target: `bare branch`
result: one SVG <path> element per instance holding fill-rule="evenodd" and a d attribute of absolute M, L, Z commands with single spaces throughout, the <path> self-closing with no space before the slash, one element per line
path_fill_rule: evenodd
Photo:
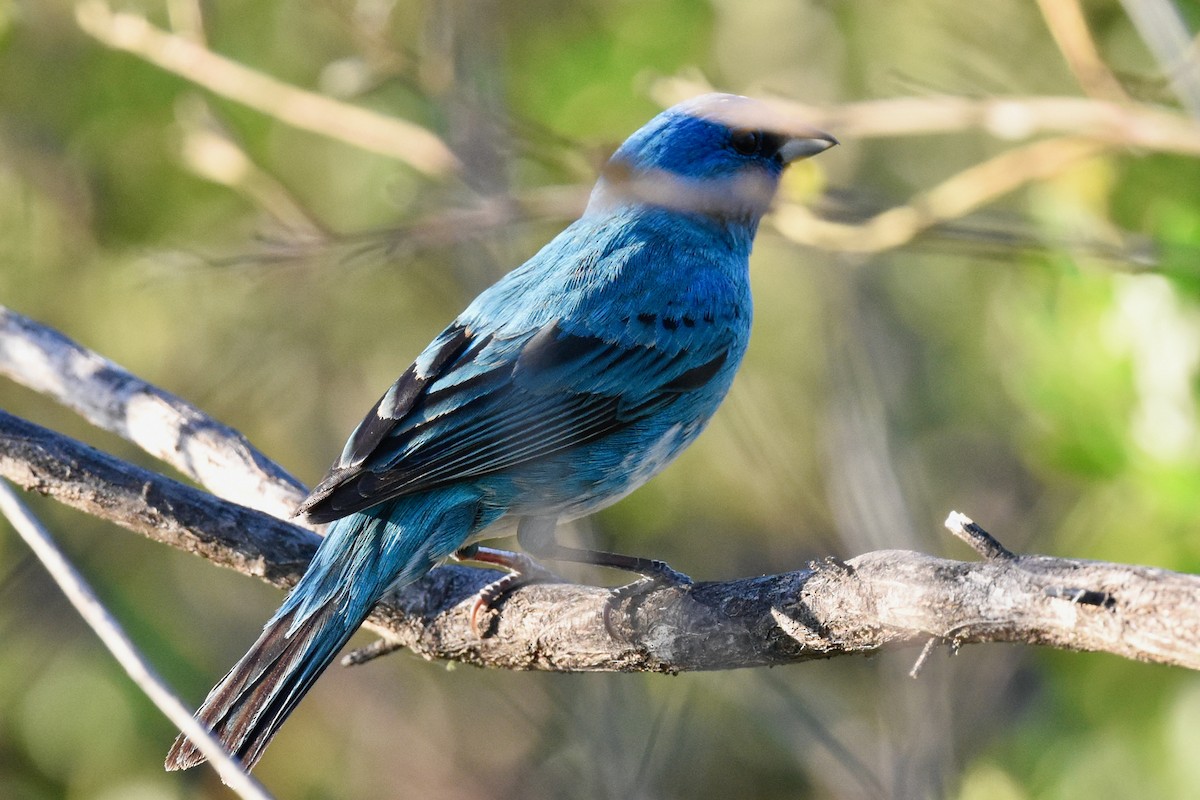
<path fill-rule="evenodd" d="M 82 576 L 60 552 L 49 533 L 4 482 L 0 480 L 0 511 L 31 548 L 71 603 L 134 682 L 173 724 L 177 725 L 192 740 L 234 792 L 246 800 L 270 800 L 270 795 L 224 748 L 211 732 L 199 723 L 144 659 L 118 623 L 105 608 Z"/>
<path fill-rule="evenodd" d="M 256 449 L 241 434 L 209 417 L 191 404 L 144 381 L 114 363 L 53 330 L 0 305 L 0 373 L 71 408 L 93 424 L 121 436 L 225 498 L 282 517 L 288 517 L 307 492 L 302 484 Z"/>
<path fill-rule="evenodd" d="M 114 12 L 104 0 L 85 0 L 76 5 L 76 19 L 81 29 L 107 46 L 132 53 L 142 59 L 221 96 L 243 104 L 286 123 L 408 164 L 417 170 L 434 177 L 445 177 L 457 171 L 460 163 L 446 144 L 432 132 L 412 122 L 383 115 L 296 87 L 210 51 L 196 41 L 155 28 L 144 17 L 128 12 Z"/>
<path fill-rule="evenodd" d="M 290 587 L 308 563 L 320 540 L 316 534 L 258 511 L 221 500 L 212 495 L 128 463 L 75 440 L 53 432 L 0 410 L 0 476 L 26 489 L 47 495 L 69 506 L 245 574 L 256 576 L 280 587 Z"/>
<path fill-rule="evenodd" d="M 326 228 L 316 217 L 283 183 L 257 164 L 224 126 L 202 98 L 193 96 L 175 104 L 175 115 L 181 133 L 180 154 L 183 164 L 199 177 L 228 188 L 244 197 L 273 218 L 294 238 L 310 242 L 324 242 L 330 237 Z"/>
<path fill-rule="evenodd" d="M 1021 141 L 1048 135 L 1054 136 L 1009 149 L 963 170 L 901 204 L 881 212 L 856 225 L 825 221 L 797 203 L 781 204 L 772 218 L 778 230 L 786 237 L 800 244 L 841 252 L 877 253 L 904 245 L 931 228 L 954 221 L 1023 186 L 1052 177 L 1082 161 L 1126 149 L 1200 156 L 1200 121 L 1171 109 L 1140 103 L 1073 97 L 1020 97 L 972 98 L 952 96 L 894 98 L 825 106 L 776 101 L 781 112 L 848 139 L 934 135 L 977 130 L 1004 141 Z M 1079 51 L 1066 56 L 1086 61 L 1087 30 L 1066 30 L 1083 22 L 1072 18 L 1071 0 L 1044 0 L 1043 6 L 1059 16 L 1060 32 Z M 677 78 L 658 81 L 654 89 L 656 99 L 666 104 L 710 88 L 694 81 Z M 1110 95 L 1121 89 L 1107 84 Z"/>
<path fill-rule="evenodd" d="M 955 646 L 999 640 L 1107 652 L 1131 658 L 1200 669 L 1200 578 L 1146 567 L 1031 556 L 974 563 L 950 561 L 908 551 L 876 551 L 840 564 L 832 562 L 785 574 L 698 585 L 688 592 L 668 588 L 621 604 L 610 633 L 603 620 L 612 592 L 598 587 L 561 584 L 525 586 L 505 599 L 491 635 L 481 638 L 471 631 L 472 598 L 495 574 L 456 566 L 442 567 L 379 604 L 370 624 L 390 641 L 432 659 L 449 659 L 487 667 L 567 671 L 641 671 L 674 672 L 772 665 L 923 644 L 931 637 Z M 315 542 L 313 534 L 132 467 L 60 435 L 0 412 L 0 475 L 158 539 L 283 586 L 298 579 Z"/>
<path fill-rule="evenodd" d="M 1069 135 L 1093 139 L 1113 146 L 1192 156 L 1200 155 L 1200 121 L 1174 110 L 1145 103 L 1122 103 L 1078 97 L 1018 96 L 973 98 L 948 95 L 889 98 L 823 106 L 787 102 L 792 114 L 821 129 L 832 131 L 845 140 L 935 135 L 977 130 L 1004 141 L 1019 141 L 1042 135 Z M 657 83 L 655 98 L 667 105 L 709 88 L 692 80 L 670 79 Z"/>
<path fill-rule="evenodd" d="M 1126 102 L 1131 100 L 1121 84 L 1100 56 L 1094 40 L 1091 35 L 1080 0 L 1038 0 L 1039 7 L 1048 27 L 1069 67 L 1083 90 L 1090 95 L 1099 99 Z"/>
<path fill-rule="evenodd" d="M 1154 57 L 1179 101 L 1192 117 L 1200 118 L 1200 62 L 1193 57 L 1193 38 L 1182 15 L 1171 0 L 1122 0 L 1122 5 L 1149 50 Z"/>
<path fill-rule="evenodd" d="M 1015 554 L 1010 551 L 997 540 L 967 516 L 956 511 L 952 511 L 943 525 L 954 535 L 968 544 L 982 557 L 989 560 L 1011 560 L 1016 558 Z"/>
<path fill-rule="evenodd" d="M 377 606 L 369 624 L 393 646 L 409 647 L 423 656 L 512 669 L 685 671 L 776 664 L 925 643 L 931 638 L 955 644 L 992 641 L 1018 641 L 1115 654 L 1200 669 L 1200 578 L 1150 568 L 1050 558 L 1013 556 L 961 514 L 947 521 L 989 560 L 980 564 L 948 561 L 902 550 L 867 553 L 845 564 L 825 564 L 782 575 L 699 585 L 689 592 L 665 590 L 624 602 L 612 632 L 603 621 L 612 593 L 599 587 L 556 584 L 524 587 L 506 598 L 491 636 L 475 636 L 469 618 L 475 594 L 495 573 L 455 566 L 441 568 Z M 0 474 L 19 485 L 236 570 L 287 588 L 300 577 L 319 540 L 311 532 L 128 464 L 88 446 L 0 411 Z M 127 373 L 49 329 L 9 312 L 0 317 L 0 351 L 6 371 L 140 441 L 187 440 L 179 431 L 218 431 L 205 446 L 217 462 L 223 447 L 233 451 L 236 465 L 252 450 L 239 435 Z M 242 469 L 248 486 L 300 493 L 303 488 L 279 471 Z M 173 413 L 136 414 L 125 385 Z"/>
<path fill-rule="evenodd" d="M 787 238 L 800 244 L 844 252 L 874 253 L 902 246 L 936 225 L 960 218 L 994 200 L 1032 182 L 1049 178 L 1082 161 L 1106 153 L 1111 147 L 1102 142 L 1080 137 L 1060 137 L 1041 140 L 1005 151 L 994 157 L 959 172 L 937 185 L 911 198 L 907 203 L 880 212 L 861 224 L 849 225 L 821 220 L 805 207 L 794 203 L 781 205 L 772 216 L 777 230 Z"/>

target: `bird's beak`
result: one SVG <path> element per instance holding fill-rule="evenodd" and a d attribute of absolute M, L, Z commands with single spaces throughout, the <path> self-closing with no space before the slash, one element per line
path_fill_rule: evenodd
<path fill-rule="evenodd" d="M 778 151 L 785 164 L 817 155 L 838 144 L 838 140 L 830 134 L 819 131 L 813 131 L 806 135 L 789 138 Z"/>

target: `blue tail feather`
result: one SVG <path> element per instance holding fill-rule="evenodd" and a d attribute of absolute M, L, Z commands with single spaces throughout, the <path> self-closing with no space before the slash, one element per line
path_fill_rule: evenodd
<path fill-rule="evenodd" d="M 250 650 L 212 691 L 197 716 L 248 770 L 253 767 L 274 735 L 300 700 L 365 618 L 348 618 L 326 610 L 306 618 L 298 628 L 292 625 L 291 613 L 272 620 Z M 170 770 L 186 769 L 203 762 L 205 758 L 190 740 L 180 735 L 168 753 L 165 767 Z"/>
<path fill-rule="evenodd" d="M 392 586 L 412 582 L 427 572 L 436 561 L 453 553 L 472 532 L 474 503 L 461 503 L 459 493 L 452 491 L 420 498 L 407 498 L 333 522 L 308 569 L 247 653 L 211 691 L 196 716 L 247 769 L 253 767 L 280 726 L 364 620 L 380 597 Z M 192 742 L 181 734 L 170 749 L 165 763 L 168 770 L 187 769 L 206 760 Z"/>

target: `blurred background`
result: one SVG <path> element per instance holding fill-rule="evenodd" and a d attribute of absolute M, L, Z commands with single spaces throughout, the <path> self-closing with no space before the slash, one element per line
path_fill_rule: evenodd
<path fill-rule="evenodd" d="M 423 346 L 474 294 L 533 253 L 579 211 L 602 159 L 662 106 L 709 87 L 800 101 L 843 145 L 793 170 L 752 257 L 757 327 L 733 394 L 704 436 L 665 475 L 569 534 L 623 551 L 660 557 L 701 580 L 801 569 L 809 559 L 900 547 L 967 560 L 974 556 L 940 527 L 951 508 L 972 516 L 1014 550 L 1200 571 L 1200 444 L 1195 403 L 1200 369 L 1200 6 L 1163 0 L 822 1 L 548 0 L 145 0 L 122 3 L 0 0 L 0 302 L 54 327 L 231 425 L 309 485 L 319 479 L 360 417 Z M 915 651 L 765 670 L 675 676 L 515 674 L 427 663 L 406 653 L 327 673 L 280 734 L 256 774 L 280 798 L 1095 798 L 1200 796 L 1200 676 L 1100 655 L 997 645 L 936 652 L 914 681 Z M 160 764 L 175 731 L 122 673 L 6 525 L 0 525 L 0 798 L 152 799 L 229 797 L 211 769 L 166 775 Z M 276 590 L 33 496 L 29 501 L 156 666 L 192 704 L 245 649 L 282 598 Z M 162 465 L 35 394 L 4 381 L 2 407 L 156 470 Z M 371 113 L 300 113 L 310 91 Z M 580 570 L 578 580 L 616 583 L 620 576 Z"/>

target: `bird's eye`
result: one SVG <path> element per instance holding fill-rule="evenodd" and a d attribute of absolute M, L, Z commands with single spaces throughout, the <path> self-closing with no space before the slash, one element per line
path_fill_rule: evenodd
<path fill-rule="evenodd" d="M 731 133 L 730 143 L 734 150 L 740 154 L 749 156 L 756 153 L 760 150 L 762 142 L 762 134 L 758 131 L 747 129 L 738 129 Z"/>

